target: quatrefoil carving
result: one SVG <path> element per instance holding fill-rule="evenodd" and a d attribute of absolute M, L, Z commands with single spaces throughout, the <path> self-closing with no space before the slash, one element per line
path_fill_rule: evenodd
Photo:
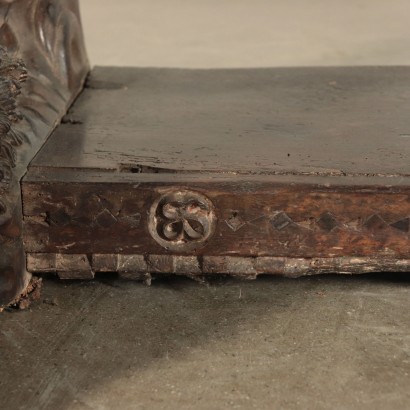
<path fill-rule="evenodd" d="M 193 250 L 204 245 L 213 234 L 216 220 L 213 205 L 210 200 L 203 195 L 197 192 L 183 190 L 168 192 L 155 201 L 150 210 L 149 225 L 149 229 L 152 236 L 158 243 L 169 250 L 180 251 L 188 251 Z"/>

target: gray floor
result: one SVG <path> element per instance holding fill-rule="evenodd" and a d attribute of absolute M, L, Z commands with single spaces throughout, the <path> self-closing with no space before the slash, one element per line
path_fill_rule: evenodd
<path fill-rule="evenodd" d="M 250 283 L 222 278 L 206 286 L 181 278 L 154 280 L 152 287 L 107 278 L 91 282 L 62 283 L 51 279 L 45 280 L 42 300 L 27 311 L 0 314 L 0 410 L 33 409 L 219 409 L 223 408 L 264 409 L 410 409 L 410 281 L 403 275 L 379 275 L 352 277 L 316 277 L 291 280 L 264 277 Z M 406 0 L 347 0 L 343 2 L 330 0 L 207 0 L 116 0 L 82 0 L 83 17 L 92 64 L 154 66 L 205 67 L 319 65 L 410 64 L 410 3 Z"/>
<path fill-rule="evenodd" d="M 66 284 L 49 280 L 45 282 L 43 301 L 28 311 L 1 314 L 0 389 L 3 409 L 219 409 L 223 408 L 262 409 L 405 409 L 410 407 L 410 293 L 409 280 L 403 275 L 374 275 L 351 277 L 315 277 L 296 280 L 264 277 L 252 282 L 220 279 L 206 286 L 181 278 L 155 280 L 151 287 L 136 283 L 110 279 Z"/>

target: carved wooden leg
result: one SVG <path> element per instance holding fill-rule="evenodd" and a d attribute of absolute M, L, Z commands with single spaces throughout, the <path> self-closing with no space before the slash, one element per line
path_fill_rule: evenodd
<path fill-rule="evenodd" d="M 20 190 L 20 180 L 25 173 L 29 163 L 55 127 L 81 89 L 88 70 L 88 63 L 85 53 L 77 0 L 13 0 L 0 3 L 0 94 L 0 308 L 18 298 L 30 281 L 30 275 L 27 271 L 23 246 L 22 217 L 22 206 Z"/>

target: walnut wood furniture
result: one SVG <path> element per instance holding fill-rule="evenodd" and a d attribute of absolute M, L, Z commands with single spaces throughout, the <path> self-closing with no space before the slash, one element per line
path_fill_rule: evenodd
<path fill-rule="evenodd" d="M 204 70 L 96 67 L 89 74 L 76 1 L 31 1 L 32 14 L 23 12 L 25 2 L 16 0 L 2 6 L 2 112 L 1 160 L 3 176 L 0 229 L 0 304 L 6 304 L 22 292 L 32 273 L 55 272 L 62 278 L 93 278 L 96 272 L 116 272 L 123 277 L 149 280 L 152 274 L 181 274 L 194 277 L 220 273 L 249 277 L 265 274 L 279 274 L 292 277 L 318 273 L 355 273 L 375 271 L 410 271 L 410 115 L 410 67 L 295 68 Z"/>

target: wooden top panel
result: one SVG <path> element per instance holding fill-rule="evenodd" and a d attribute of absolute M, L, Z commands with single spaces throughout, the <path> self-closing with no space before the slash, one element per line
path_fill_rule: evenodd
<path fill-rule="evenodd" d="M 218 70 L 200 70 L 108 67 L 94 69 L 86 89 L 74 105 L 66 119 L 57 129 L 32 163 L 31 167 L 74 168 L 153 172 L 222 172 L 252 174 L 273 174 L 410 176 L 410 67 L 294 68 Z"/>

